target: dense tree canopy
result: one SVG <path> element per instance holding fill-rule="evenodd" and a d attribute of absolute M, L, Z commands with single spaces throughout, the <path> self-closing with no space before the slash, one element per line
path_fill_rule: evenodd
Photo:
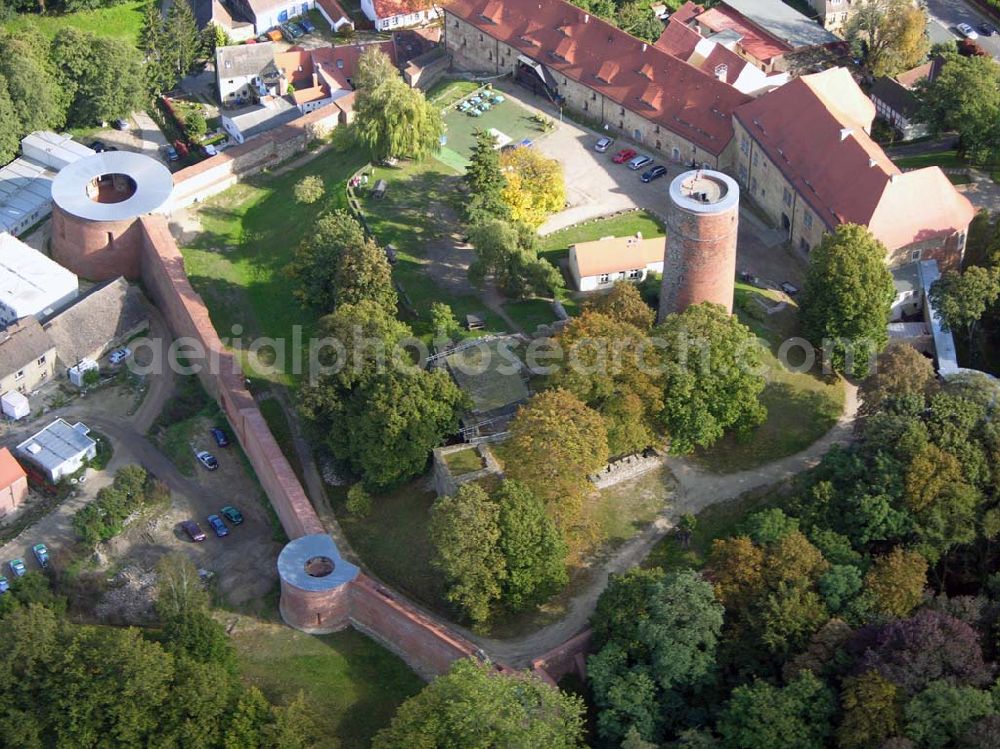
<path fill-rule="evenodd" d="M 646 303 L 635 284 L 625 281 L 616 282 L 611 291 L 597 298 L 589 305 L 595 310 L 621 323 L 631 325 L 647 333 L 652 326 L 655 319 L 655 310 Z"/>
<path fill-rule="evenodd" d="M 524 223 L 533 228 L 540 226 L 548 215 L 562 209 L 565 204 L 565 188 L 562 165 L 558 160 L 546 157 L 535 148 L 518 147 L 504 152 L 500 157 L 500 168 L 506 183 L 501 192 L 502 199 L 509 208 L 511 219 Z"/>
<path fill-rule="evenodd" d="M 379 733 L 372 744 L 373 749 L 397 749 L 401 747 L 452 747 L 464 749 L 520 749 L 524 747 L 545 747 L 549 749 L 578 749 L 583 747 L 582 701 L 527 675 L 516 675 L 506 678 L 495 675 L 489 666 L 461 659 L 454 664 L 448 674 L 439 677 L 400 707 L 390 726 Z"/>
<path fill-rule="evenodd" d="M 941 71 L 932 81 L 921 84 L 922 118 L 937 132 L 956 131 L 960 134 L 962 148 L 973 161 L 984 161 L 995 155 L 1000 139 L 1000 72 L 990 57 L 967 57 L 949 54 Z"/>
<path fill-rule="evenodd" d="M 538 257 L 535 245 L 536 235 L 533 228 L 523 223 L 490 218 L 470 229 L 469 241 L 476 250 L 476 259 L 469 265 L 468 276 L 473 285 L 482 288 L 490 277 L 504 293 L 516 298 L 550 295 L 563 286 L 562 277 L 557 268 L 546 260 Z"/>
<path fill-rule="evenodd" d="M 802 324 L 806 337 L 818 348 L 828 347 L 830 364 L 836 369 L 854 377 L 868 374 L 870 357 L 880 352 L 886 345 L 888 338 L 886 326 L 895 293 L 891 274 L 885 264 L 887 250 L 865 227 L 852 224 L 842 224 L 832 233 L 826 234 L 820 244 L 810 253 L 810 262 L 802 299 Z"/>
<path fill-rule="evenodd" d="M 926 31 L 927 18 L 922 9 L 905 0 L 864 0 L 852 13 L 844 32 L 846 37 L 862 54 L 865 66 L 874 77 L 895 76 L 918 65 L 926 56 L 930 46 Z"/>

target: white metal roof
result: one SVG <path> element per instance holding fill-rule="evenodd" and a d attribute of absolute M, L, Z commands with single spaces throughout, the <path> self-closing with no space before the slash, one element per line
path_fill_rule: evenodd
<path fill-rule="evenodd" d="M 50 471 L 58 469 L 65 462 L 76 459 L 96 444 L 87 434 L 90 430 L 80 422 L 72 426 L 63 419 L 56 419 L 43 429 L 17 446 L 18 453 L 27 455 L 35 462 Z"/>
<path fill-rule="evenodd" d="M 32 309 L 42 309 L 53 301 L 53 296 L 59 298 L 77 289 L 78 283 L 76 275 L 38 251 L 30 247 L 8 233 L 4 232 L 0 234 L 0 301 L 17 310 Z"/>
<path fill-rule="evenodd" d="M 63 211 L 78 217 L 94 221 L 114 221 L 125 220 L 156 211 L 168 201 L 173 188 L 173 179 L 169 170 L 159 161 L 143 154 L 124 151 L 107 151 L 80 159 L 59 172 L 52 184 L 52 199 Z M 115 203 L 99 203 L 89 197 L 87 190 L 89 184 L 100 177 L 112 174 L 128 175 L 137 185 L 133 195 L 125 200 Z"/>
<path fill-rule="evenodd" d="M 60 134 L 49 131 L 34 131 L 21 140 L 22 155 L 57 171 L 85 156 L 93 155 L 94 151 L 90 148 L 72 140 L 71 136 L 67 134 Z"/>

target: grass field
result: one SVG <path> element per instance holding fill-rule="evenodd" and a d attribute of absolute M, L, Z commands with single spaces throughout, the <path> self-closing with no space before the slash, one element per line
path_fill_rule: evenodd
<path fill-rule="evenodd" d="M 447 141 L 437 158 L 453 168 L 463 170 L 468 163 L 468 158 L 475 141 L 475 131 L 495 129 L 509 138 L 514 144 L 525 138 L 533 138 L 542 134 L 539 125 L 532 121 L 530 112 L 512 100 L 506 99 L 478 117 L 472 117 L 451 107 L 444 118 Z"/>
<path fill-rule="evenodd" d="M 483 468 L 483 461 L 481 457 L 475 449 L 471 448 L 447 454 L 445 457 L 445 462 L 450 472 L 455 476 L 459 476 L 478 471 Z"/>
<path fill-rule="evenodd" d="M 610 217 L 580 224 L 540 237 L 538 244 L 540 253 L 552 262 L 567 257 L 569 246 L 579 242 L 592 241 L 608 236 L 628 236 L 641 232 L 644 237 L 662 236 L 665 232 L 661 221 L 647 211 L 637 210 Z"/>
<path fill-rule="evenodd" d="M 507 313 L 524 331 L 530 335 L 534 333 L 539 325 L 547 325 L 553 323 L 556 319 L 551 300 L 541 299 L 529 299 L 525 300 L 508 302 L 504 304 L 504 309 Z"/>
<path fill-rule="evenodd" d="M 145 5 L 145 0 L 129 0 L 123 4 L 97 9 L 65 14 L 19 14 L 4 24 L 5 29 L 12 32 L 30 28 L 38 31 L 48 38 L 52 38 L 62 28 L 71 27 L 100 36 L 121 39 L 136 45 L 142 21 L 142 10 Z"/>
<path fill-rule="evenodd" d="M 940 151 L 912 156 L 892 158 L 894 162 L 900 169 L 916 169 L 931 166 L 938 166 L 944 168 L 962 168 L 969 165 L 955 149 Z"/>
<path fill-rule="evenodd" d="M 296 247 L 320 213 L 330 209 L 347 207 L 344 187 L 347 177 L 363 164 L 363 157 L 355 150 L 343 152 L 331 149 L 299 168 L 278 176 L 263 175 L 238 184 L 198 207 L 197 213 L 204 231 L 182 250 L 187 272 L 195 288 L 206 301 L 215 327 L 224 340 L 233 337 L 233 325 L 241 326 L 243 340 L 248 341 L 259 335 L 291 341 L 294 327 L 301 326 L 303 340 L 310 338 L 316 314 L 299 306 L 290 293 L 291 282 L 284 273 Z M 325 198 L 312 205 L 299 204 L 290 197 L 297 180 L 311 174 L 322 176 L 326 189 Z M 259 373 L 262 377 L 292 385 L 290 351 L 283 367 L 264 350 L 260 359 L 283 371 Z"/>
<path fill-rule="evenodd" d="M 312 710 L 319 739 L 313 746 L 319 749 L 363 749 L 368 747 L 374 734 L 389 723 L 399 703 L 421 690 L 423 683 L 403 662 L 368 638 L 352 629 L 329 635 L 315 636 L 301 633 L 279 624 L 255 624 L 250 629 L 237 629 L 232 638 L 239 654 L 240 667 L 245 681 L 260 688 L 267 697 L 278 704 L 286 704 L 302 692 Z"/>

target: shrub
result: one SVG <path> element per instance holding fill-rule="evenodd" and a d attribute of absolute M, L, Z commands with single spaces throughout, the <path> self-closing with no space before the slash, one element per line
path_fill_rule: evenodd
<path fill-rule="evenodd" d="M 294 187 L 294 197 L 297 202 L 304 204 L 313 204 L 320 200 L 324 195 L 325 189 L 322 179 L 315 175 L 308 175 L 300 180 Z"/>
<path fill-rule="evenodd" d="M 207 122 L 203 114 L 200 109 L 195 109 L 187 113 L 184 118 L 184 128 L 188 137 L 197 139 L 203 136 L 207 133 Z"/>
<path fill-rule="evenodd" d="M 72 519 L 73 529 L 85 544 L 93 546 L 102 541 L 108 540 L 121 533 L 125 526 L 126 519 L 135 511 L 140 509 L 146 504 L 151 488 L 149 478 L 145 470 L 135 465 L 128 465 L 119 469 L 112 484 L 101 489 L 94 501 L 77 512 Z M 156 488 L 158 498 L 162 498 L 162 489 Z"/>
<path fill-rule="evenodd" d="M 364 488 L 362 483 L 358 482 L 351 486 L 347 493 L 346 508 L 350 514 L 362 518 L 368 515 L 371 510 L 371 496 Z"/>

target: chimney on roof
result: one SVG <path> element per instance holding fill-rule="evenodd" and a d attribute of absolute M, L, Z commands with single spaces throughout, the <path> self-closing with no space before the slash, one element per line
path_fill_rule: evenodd
<path fill-rule="evenodd" d="M 844 141 L 853 133 L 853 129 L 849 128 L 842 128 L 840 131 L 840 141 Z"/>
<path fill-rule="evenodd" d="M 715 75 L 717 79 L 721 81 L 725 81 L 727 77 L 728 73 L 728 64 L 723 63 L 716 66 L 714 70 Z"/>
<path fill-rule="evenodd" d="M 871 168 L 876 167 L 878 163 L 874 158 L 870 158 L 869 161 L 869 167 Z"/>

